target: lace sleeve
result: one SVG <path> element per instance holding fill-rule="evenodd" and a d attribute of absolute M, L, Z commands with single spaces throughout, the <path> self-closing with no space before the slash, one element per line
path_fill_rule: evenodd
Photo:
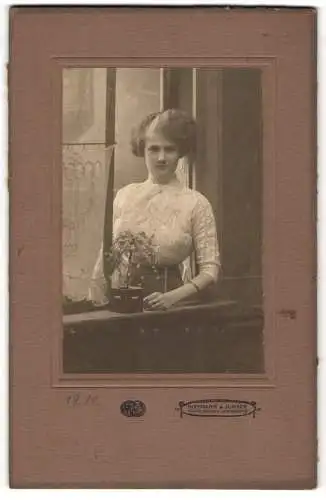
<path fill-rule="evenodd" d="M 210 203 L 201 193 L 193 209 L 192 220 L 193 239 L 197 263 L 199 268 L 199 274 L 205 273 L 211 276 L 213 281 L 217 281 L 220 264 L 220 255 L 214 214 Z"/>

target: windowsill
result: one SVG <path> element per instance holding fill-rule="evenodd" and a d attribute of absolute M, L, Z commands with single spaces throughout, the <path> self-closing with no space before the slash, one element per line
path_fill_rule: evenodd
<path fill-rule="evenodd" d="M 79 324 L 89 322 L 102 322 L 107 320 L 109 321 L 130 320 L 132 321 L 141 319 L 146 320 L 152 318 L 159 320 L 167 317 L 184 315 L 185 313 L 190 315 L 195 314 L 215 312 L 220 313 L 221 316 L 232 316 L 239 310 L 237 302 L 233 301 L 220 300 L 215 302 L 177 306 L 165 311 L 147 311 L 135 313 L 120 313 L 102 309 L 98 311 L 85 312 L 76 314 L 64 315 L 63 318 L 63 322 L 64 326 L 69 326 L 75 324 Z M 253 308 L 250 308 L 252 313 Z"/>
<path fill-rule="evenodd" d="M 178 306 L 166 311 L 121 314 L 107 310 L 94 311 L 64 316 L 63 360 L 64 374 L 110 373 L 221 373 L 228 372 L 263 373 L 263 315 L 260 307 L 240 305 L 236 301 L 216 300 L 216 302 Z"/>

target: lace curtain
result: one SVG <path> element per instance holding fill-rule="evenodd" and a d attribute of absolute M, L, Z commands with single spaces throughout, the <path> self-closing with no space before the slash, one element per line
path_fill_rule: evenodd
<path fill-rule="evenodd" d="M 103 145 L 91 146 L 75 145 L 62 147 L 63 179 L 62 239 L 63 249 L 63 294 L 74 300 L 80 300 L 87 296 L 91 276 L 98 253 L 98 249 L 101 245 L 103 237 L 104 217 L 107 189 L 108 171 L 113 148 L 107 148 Z"/>

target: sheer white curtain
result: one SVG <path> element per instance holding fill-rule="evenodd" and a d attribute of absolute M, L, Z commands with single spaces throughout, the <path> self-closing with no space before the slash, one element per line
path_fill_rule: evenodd
<path fill-rule="evenodd" d="M 103 239 L 104 218 L 107 190 L 108 171 L 113 148 L 107 148 L 103 145 L 92 146 L 74 145 L 63 147 L 62 157 L 63 169 L 63 196 L 62 219 L 63 269 L 63 294 L 73 300 L 80 300 L 86 298 L 95 261 Z"/>
<path fill-rule="evenodd" d="M 65 68 L 62 73 L 62 87 L 63 91 L 62 112 L 62 128 L 63 132 L 62 151 L 62 234 L 63 294 L 70 299 L 76 301 L 84 299 L 87 295 L 94 263 L 103 235 L 104 215 L 107 186 L 108 168 L 110 163 L 111 151 L 105 147 L 106 97 L 106 68 Z"/>

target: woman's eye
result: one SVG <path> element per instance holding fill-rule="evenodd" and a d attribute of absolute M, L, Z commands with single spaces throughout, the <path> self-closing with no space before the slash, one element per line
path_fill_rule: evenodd
<path fill-rule="evenodd" d="M 158 153 L 162 150 L 164 149 L 164 152 L 168 154 L 175 153 L 177 150 L 175 146 L 167 146 L 163 148 L 162 148 L 158 146 L 153 145 L 148 147 L 148 151 L 152 153 Z"/>
<path fill-rule="evenodd" d="M 172 153 L 176 152 L 176 148 L 173 146 L 169 146 L 165 148 L 166 153 Z"/>

